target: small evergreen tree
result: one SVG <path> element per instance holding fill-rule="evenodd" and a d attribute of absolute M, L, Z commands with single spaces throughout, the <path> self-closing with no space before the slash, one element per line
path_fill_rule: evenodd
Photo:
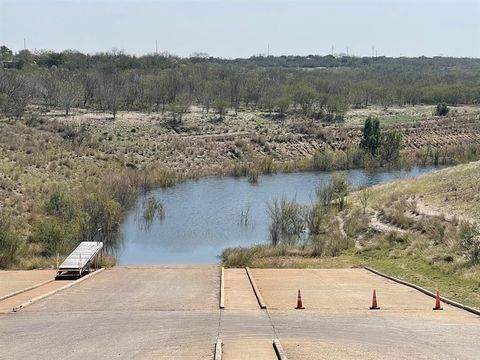
<path fill-rule="evenodd" d="M 361 148 L 373 156 L 375 156 L 380 145 L 380 124 L 378 118 L 374 118 L 369 116 L 365 121 L 363 129 L 363 136 L 360 145 Z"/>
<path fill-rule="evenodd" d="M 449 110 L 449 109 L 446 103 L 438 103 L 435 110 L 435 115 L 438 116 L 445 116 L 448 114 Z"/>

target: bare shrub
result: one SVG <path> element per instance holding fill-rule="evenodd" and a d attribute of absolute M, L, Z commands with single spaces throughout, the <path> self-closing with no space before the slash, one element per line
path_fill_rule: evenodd
<path fill-rule="evenodd" d="M 368 188 L 364 188 L 360 191 L 360 195 L 359 199 L 362 206 L 363 211 L 363 215 L 365 215 L 369 200 L 371 196 L 371 192 Z"/>
<path fill-rule="evenodd" d="M 338 206 L 339 211 L 343 210 L 346 204 L 346 198 L 348 194 L 349 190 L 349 184 L 347 180 L 343 174 L 333 174 L 330 179 L 327 183 L 323 182 L 318 185 L 315 192 L 318 200 L 321 205 L 326 206 L 330 206 L 334 200 Z"/>
<path fill-rule="evenodd" d="M 334 199 L 334 191 L 333 186 L 331 182 L 321 182 L 317 187 L 315 191 L 317 198 L 317 199 L 322 206 L 329 206 Z"/>
<path fill-rule="evenodd" d="M 363 212 L 361 208 L 354 208 L 348 214 L 345 219 L 344 228 L 347 235 L 351 237 L 355 237 L 359 235 L 367 232 L 369 228 L 370 217 Z"/>
<path fill-rule="evenodd" d="M 461 241 L 460 245 L 466 256 L 472 263 L 476 264 L 480 263 L 480 224 L 467 225 L 463 232 Z"/>
<path fill-rule="evenodd" d="M 275 200 L 272 203 L 268 204 L 268 214 L 271 220 L 270 229 L 270 238 L 273 246 L 283 243 L 284 244 L 298 244 L 305 234 L 307 227 L 307 209 L 305 206 L 298 204 L 294 201 L 289 201 L 283 198 L 281 201 Z"/>

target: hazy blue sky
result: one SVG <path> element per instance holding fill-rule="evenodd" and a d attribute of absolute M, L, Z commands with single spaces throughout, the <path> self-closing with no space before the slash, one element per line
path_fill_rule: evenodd
<path fill-rule="evenodd" d="M 397 56 L 439 55 L 480 57 L 480 0 L 299 0 L 295 1 L 271 0 L 99 0 L 0 0 L 0 42 L 17 51 L 23 47 L 23 39 L 27 38 L 27 48 L 56 50 L 73 49 L 91 53 L 110 50 L 114 48 L 122 49 L 129 53 L 140 54 L 154 52 L 157 38 L 159 51 L 163 50 L 182 56 L 199 51 L 222 57 L 247 57 L 253 54 L 266 53 L 268 43 L 272 55 L 291 54 L 329 54 L 334 44 L 335 53 L 344 52 L 348 46 L 351 55 L 371 55 L 373 45 L 378 51 L 378 55 Z"/>

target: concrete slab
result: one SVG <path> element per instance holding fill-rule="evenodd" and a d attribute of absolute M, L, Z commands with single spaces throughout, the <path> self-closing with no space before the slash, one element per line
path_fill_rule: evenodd
<path fill-rule="evenodd" d="M 254 359 L 269 360 L 278 360 L 273 347 L 272 341 L 264 340 L 233 340 L 224 343 L 223 352 L 223 360 L 250 360 Z"/>
<path fill-rule="evenodd" d="M 259 306 L 245 269 L 225 269 L 224 273 L 225 275 L 225 308 L 233 310 L 252 310 L 259 309 Z"/>
<path fill-rule="evenodd" d="M 57 271 L 51 270 L 31 270 L 27 271 L 0 271 L 0 298 L 8 294 L 24 289 L 54 278 Z"/>
<path fill-rule="evenodd" d="M 218 309 L 219 297 L 219 268 L 215 266 L 156 266 L 154 267 L 116 267 L 105 271 L 86 281 L 32 305 L 22 311 L 34 312 L 41 311 L 55 312 L 88 311 L 117 311 L 126 310 L 130 311 L 161 310 L 211 310 Z"/>
<path fill-rule="evenodd" d="M 281 342 L 287 354 L 288 359 L 345 359 L 364 358 L 381 359 L 390 358 L 429 359 L 433 358 L 446 359 L 477 359 L 480 352 L 480 319 L 473 317 L 469 322 L 460 322 L 449 319 L 432 319 L 391 316 L 387 313 L 374 312 L 370 314 L 356 313 L 333 313 L 329 314 L 318 311 L 307 311 L 299 312 L 293 311 L 269 311 L 272 320 Z M 307 343 L 318 343 L 315 346 Z"/>
<path fill-rule="evenodd" d="M 272 339 L 279 338 L 289 359 L 355 359 L 405 358 L 477 359 L 480 352 L 480 317 L 445 305 L 442 312 L 432 312 L 433 299 L 416 291 L 362 270 L 283 270 L 251 269 L 267 304 L 277 309 L 259 310 L 253 295 L 249 298 L 245 279 L 240 271 L 231 273 L 230 303 L 239 309 L 219 310 L 220 268 L 213 266 L 157 266 L 159 267 L 114 268 L 38 302 L 17 313 L 0 314 L 0 359 L 48 358 L 55 359 L 115 358 L 124 359 L 212 359 L 217 338 L 223 339 L 226 355 L 257 359 L 268 359 L 273 352 Z M 377 288 L 380 311 L 369 311 L 372 287 Z M 293 310 L 296 300 L 296 291 L 301 287 L 306 310 Z M 252 350 L 262 351 L 262 355 L 251 355 Z M 248 309 L 254 303 L 256 309 Z"/>
<path fill-rule="evenodd" d="M 72 280 L 62 280 L 60 281 L 54 281 L 41 286 L 31 290 L 27 291 L 0 301 L 0 313 L 11 312 L 13 308 L 22 304 L 39 296 L 49 293 L 49 292 L 60 288 L 75 281 Z"/>
<path fill-rule="evenodd" d="M 276 337 L 267 312 L 263 310 L 239 310 L 235 311 L 225 310 L 222 311 L 220 328 L 219 332 L 219 336 L 225 343 L 230 340 L 249 339 L 259 339 L 272 340 Z"/>
<path fill-rule="evenodd" d="M 451 306 L 443 305 L 444 311 L 433 312 L 434 299 L 421 293 L 414 289 L 401 285 L 362 269 L 252 269 L 253 275 L 269 309 L 286 310 L 293 310 L 296 304 L 297 291 L 301 288 L 303 304 L 307 310 L 316 310 L 330 313 L 335 312 L 342 313 L 355 312 L 372 313 L 368 310 L 372 300 L 372 291 L 376 288 L 378 304 L 381 308 L 380 313 L 398 314 L 402 316 L 429 318 L 451 318 L 461 321 L 471 320 L 475 316 Z"/>
<path fill-rule="evenodd" d="M 288 355 L 288 360 L 359 360 L 357 359 L 370 360 L 397 359 L 411 359 L 411 355 L 402 354 L 398 349 L 375 346 L 366 346 L 361 344 L 332 342 L 329 343 L 325 342 L 288 341 L 283 343 L 283 346 Z M 430 356 L 424 359 L 431 359 Z M 422 359 L 418 357 L 416 359 Z"/>
<path fill-rule="evenodd" d="M 212 360 L 218 328 L 219 310 L 214 311 L 101 311 L 65 312 L 59 313 L 23 312 L 0 315 L 0 359 L 70 359 L 74 360 L 95 359 L 166 359 Z"/>
<path fill-rule="evenodd" d="M 0 358 L 27 359 L 73 359 L 98 358 L 141 359 L 212 359 L 220 321 L 220 312 L 218 308 L 220 270 L 215 266 L 159 266 L 155 267 L 124 268 L 120 267 L 100 273 L 92 278 L 35 303 L 18 313 L 10 314 L 0 314 L 0 338 L 2 342 L 0 349 Z"/>

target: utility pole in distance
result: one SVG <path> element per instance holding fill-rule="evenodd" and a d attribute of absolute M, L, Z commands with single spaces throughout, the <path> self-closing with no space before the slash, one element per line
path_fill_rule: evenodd
<path fill-rule="evenodd" d="M 24 40 L 24 47 L 23 45 L 25 51 L 26 49 L 26 38 L 22 39 Z"/>
<path fill-rule="evenodd" d="M 155 53 L 157 56 L 158 52 L 158 42 L 159 41 L 155 40 Z"/>

